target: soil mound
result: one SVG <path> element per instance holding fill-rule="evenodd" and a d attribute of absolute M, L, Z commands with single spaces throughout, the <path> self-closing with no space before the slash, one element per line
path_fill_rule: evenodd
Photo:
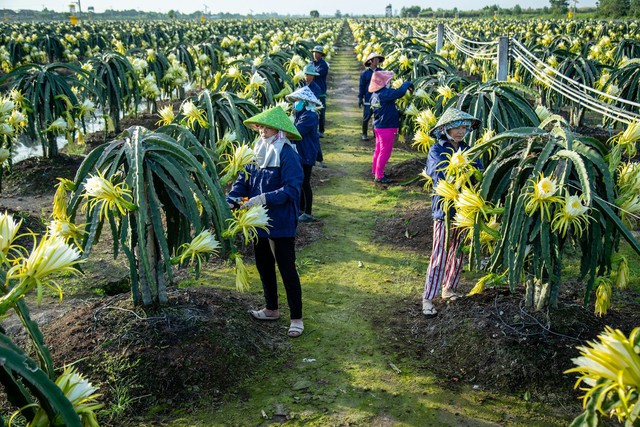
<path fill-rule="evenodd" d="M 385 305 L 393 308 L 393 312 L 374 310 L 373 322 L 394 352 L 401 356 L 422 360 L 425 371 L 435 373 L 451 386 L 460 381 L 489 392 L 501 392 L 523 396 L 528 399 L 559 405 L 568 404 L 579 410 L 578 399 L 581 393 L 573 389 L 576 375 L 564 375 L 564 371 L 574 366 L 571 359 L 580 356 L 576 346 L 586 345 L 587 341 L 595 341 L 606 325 L 622 330 L 627 336 L 638 323 L 638 303 L 640 295 L 632 290 L 618 291 L 612 298 L 614 304 L 604 318 L 594 316 L 593 303 L 587 309 L 583 305 L 583 286 L 576 282 L 562 283 L 558 308 L 545 312 L 532 312 L 523 306 L 523 287 L 512 293 L 506 288 L 490 288 L 480 294 L 447 303 L 439 299 L 433 300 L 439 313 L 435 318 L 427 319 L 422 315 L 420 297 L 413 296 Z M 422 251 L 427 261 L 431 251 L 432 224 L 429 206 L 418 206 L 397 212 L 391 217 L 379 221 L 377 239 L 401 248 Z M 459 290 L 467 294 L 474 284 L 463 279 Z"/>
<path fill-rule="evenodd" d="M 276 322 L 257 325 L 246 312 L 251 308 L 259 307 L 261 303 L 256 296 L 211 288 L 191 288 L 171 291 L 168 306 L 158 311 L 148 312 L 133 306 L 128 293 L 92 302 L 81 302 L 71 310 L 41 327 L 57 367 L 72 362 L 96 384 L 100 385 L 101 401 L 111 408 L 106 425 L 136 425 L 134 414 L 153 414 L 161 415 L 180 407 L 185 408 L 201 404 L 212 405 L 226 393 L 234 394 L 233 388 L 254 371 L 263 359 L 276 357 L 284 353 L 288 346 L 285 323 Z"/>

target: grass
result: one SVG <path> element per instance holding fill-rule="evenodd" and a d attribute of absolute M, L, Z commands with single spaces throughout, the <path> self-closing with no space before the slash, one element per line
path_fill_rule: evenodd
<path fill-rule="evenodd" d="M 476 390 L 467 385 L 449 386 L 445 379 L 434 377 L 423 361 L 398 354 L 377 336 L 381 326 L 373 323 L 372 314 L 381 312 L 388 317 L 397 315 L 397 300 L 420 299 L 430 247 L 419 253 L 382 243 L 374 239 L 378 221 L 417 203 L 426 204 L 428 196 L 417 189 L 391 185 L 385 189 L 368 181 L 372 148 L 359 140 L 361 111 L 357 109 L 355 93 L 350 99 L 348 88 L 357 88 L 358 65 L 349 49 L 344 49 L 332 59 L 333 90 L 329 94 L 327 137 L 323 141 L 325 159 L 330 168 L 341 172 L 314 190 L 314 215 L 324 223 L 320 239 L 297 253 L 297 263 L 303 287 L 305 334 L 290 343 L 290 349 L 277 358 L 266 360 L 258 371 L 248 373 L 240 386 L 214 407 L 183 408 L 167 426 L 237 426 L 278 424 L 314 426 L 343 425 L 361 426 L 384 425 L 404 426 L 457 425 L 480 426 L 500 424 L 535 426 L 567 425 L 568 421 L 556 409 L 533 403 L 523 396 L 500 396 Z M 180 281 L 179 287 L 212 286 L 235 290 L 235 280 L 230 267 L 203 271 L 200 279 L 190 278 Z M 89 288 L 76 285 L 74 277 L 64 278 L 65 298 L 85 296 L 104 291 L 99 276 Z M 631 286 L 640 290 L 640 263 L 637 255 L 623 242 L 620 252 L 629 258 Z M 249 265 L 252 293 L 261 295 L 260 281 L 254 266 Z M 390 162 L 395 163 L 415 157 L 415 153 L 395 149 Z M 570 258 L 565 268 L 566 276 L 575 276 L 578 261 Z M 128 278 L 125 261 L 121 256 L 117 270 L 119 277 Z M 109 258 L 110 246 L 106 245 L 96 253 L 101 257 Z M 284 335 L 289 324 L 282 319 L 279 324 Z M 468 280 L 478 278 L 481 274 L 465 273 Z M 100 259 L 95 269 L 105 268 Z M 286 297 L 281 288 L 281 302 Z"/>
<path fill-rule="evenodd" d="M 392 212 L 428 199 L 422 193 L 397 186 L 384 189 L 367 180 L 372 150 L 359 142 L 359 121 L 361 113 L 353 102 L 345 103 L 335 87 L 346 82 L 353 88 L 357 87 L 358 70 L 356 60 L 349 50 L 345 49 L 335 56 L 331 64 L 334 91 L 329 93 L 327 137 L 322 142 L 328 167 L 340 170 L 346 175 L 332 178 L 314 192 L 314 215 L 324 222 L 321 238 L 298 253 L 303 293 L 305 332 L 302 337 L 291 341 L 291 350 L 277 360 L 267 362 L 222 404 L 172 421 L 169 426 L 234 426 L 279 424 L 286 418 L 286 425 L 324 426 L 329 425 L 385 425 L 404 426 L 459 425 L 481 426 L 507 422 L 511 425 L 544 426 L 567 424 L 564 420 L 545 414 L 545 410 L 518 398 L 496 396 L 488 401 L 470 387 L 464 386 L 452 390 L 442 386 L 442 380 L 431 376 L 420 361 L 397 356 L 381 343 L 371 319 L 372 311 L 382 311 L 393 317 L 395 309 L 392 302 L 404 297 L 420 298 L 426 267 L 426 252 L 418 254 L 375 242 L 373 238 L 378 218 L 389 216 Z M 235 283 L 230 269 L 204 271 L 201 282 L 232 289 Z M 251 267 L 252 293 L 261 294 L 260 283 L 255 268 Z M 412 153 L 394 151 L 391 161 L 397 162 L 410 158 Z M 281 320 L 283 335 L 289 324 Z"/>

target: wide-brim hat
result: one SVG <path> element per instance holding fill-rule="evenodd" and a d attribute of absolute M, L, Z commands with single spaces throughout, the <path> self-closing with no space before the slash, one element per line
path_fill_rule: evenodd
<path fill-rule="evenodd" d="M 312 53 L 315 52 L 322 53 L 320 54 L 325 55 L 324 48 L 324 47 L 320 45 L 316 45 L 311 51 Z"/>
<path fill-rule="evenodd" d="M 375 58 L 380 58 L 380 63 L 384 62 L 385 58 L 384 56 L 380 54 L 375 52 L 371 52 L 363 63 L 365 67 L 368 67 L 369 66 L 372 59 Z"/>
<path fill-rule="evenodd" d="M 438 121 L 430 131 L 429 134 L 431 137 L 436 138 L 445 130 L 446 130 L 446 126 L 455 122 L 465 120 L 470 122 L 472 124 L 470 126 L 472 131 L 480 127 L 481 121 L 473 116 L 458 109 L 453 107 L 450 107 L 444 112 Z"/>
<path fill-rule="evenodd" d="M 311 63 L 310 63 L 306 65 L 303 70 L 303 73 L 308 75 L 319 76 L 320 74 L 316 71 L 315 66 Z"/>
<path fill-rule="evenodd" d="M 394 76 L 394 71 L 383 70 L 381 71 L 375 71 L 372 76 L 368 89 L 369 92 L 373 93 L 385 87 L 392 80 Z"/>
<path fill-rule="evenodd" d="M 246 126 L 250 127 L 256 131 L 255 125 L 261 125 L 282 131 L 285 133 L 290 140 L 301 140 L 302 138 L 295 126 L 289 118 L 287 114 L 280 106 L 276 106 L 247 119 L 243 122 Z"/>
<path fill-rule="evenodd" d="M 294 102 L 300 100 L 313 104 L 317 107 L 322 107 L 322 103 L 316 97 L 308 86 L 305 86 L 298 89 L 290 94 L 285 96 L 285 99 L 290 102 Z"/>

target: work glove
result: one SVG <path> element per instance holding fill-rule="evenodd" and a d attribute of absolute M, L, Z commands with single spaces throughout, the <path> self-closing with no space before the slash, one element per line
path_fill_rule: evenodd
<path fill-rule="evenodd" d="M 259 205 L 265 205 L 266 203 L 266 198 L 264 194 L 264 193 L 257 196 L 254 196 L 244 203 L 243 208 L 248 209 L 254 206 Z"/>
<path fill-rule="evenodd" d="M 363 107 L 363 103 L 362 99 L 359 99 L 358 103 L 358 107 L 361 108 Z"/>
<path fill-rule="evenodd" d="M 237 197 L 228 197 L 227 200 L 230 209 L 238 209 L 241 207 L 242 199 L 243 198 Z"/>

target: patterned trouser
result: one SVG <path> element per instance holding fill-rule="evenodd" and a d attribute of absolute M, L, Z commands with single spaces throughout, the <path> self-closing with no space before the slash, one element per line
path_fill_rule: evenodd
<path fill-rule="evenodd" d="M 441 286 L 444 290 L 455 291 L 459 283 L 462 266 L 463 257 L 459 249 L 463 234 L 462 230 L 455 228 L 451 228 L 449 234 L 449 244 L 445 249 L 446 238 L 445 233 L 446 229 L 444 220 L 434 220 L 433 225 L 433 248 L 427 274 L 423 298 L 431 300 L 435 298 Z"/>

